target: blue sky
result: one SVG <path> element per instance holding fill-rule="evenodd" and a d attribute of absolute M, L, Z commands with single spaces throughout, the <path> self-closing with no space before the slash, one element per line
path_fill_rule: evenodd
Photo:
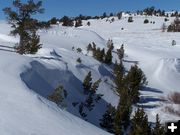
<path fill-rule="evenodd" d="M 180 10 L 180 0 L 43 0 L 43 5 L 45 8 L 45 14 L 44 14 L 38 17 L 41 19 L 46 20 L 53 17 L 62 17 L 63 15 L 74 16 L 81 14 L 86 15 L 99 15 L 103 13 L 104 12 L 111 13 L 109 12 L 124 11 L 134 11 L 143 9 L 146 7 L 153 6 L 170 11 L 174 9 L 175 10 Z M 0 19 L 5 19 L 2 9 L 7 6 L 11 6 L 12 0 L 0 0 Z M 21 0 L 24 1 L 26 0 Z"/>

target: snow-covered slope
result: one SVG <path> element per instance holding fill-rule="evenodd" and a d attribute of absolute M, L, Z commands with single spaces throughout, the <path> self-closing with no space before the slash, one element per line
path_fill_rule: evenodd
<path fill-rule="evenodd" d="M 0 52 L 1 56 L 0 61 L 0 108 L 0 134 L 7 135 L 61 135 L 104 135 L 109 134 L 104 131 L 88 123 L 81 119 L 74 116 L 66 111 L 61 109 L 41 96 L 47 94 L 45 90 L 49 89 L 54 90 L 48 87 L 53 86 L 53 84 L 48 85 L 47 80 L 50 83 L 54 83 L 53 80 L 48 80 L 48 77 L 56 79 L 64 77 L 64 80 L 68 79 L 74 81 L 73 77 L 76 78 L 70 71 L 66 73 L 67 72 L 58 72 L 57 68 L 63 67 L 63 61 L 58 63 L 57 64 L 55 60 L 50 63 L 47 70 L 44 66 L 46 63 L 37 56 L 38 58 L 31 57 L 27 56 L 22 56 L 9 51 L 13 49 L 2 46 L 0 46 Z M 1 44 L 11 46 L 10 42 L 13 42 L 13 44 L 17 41 L 12 37 L 8 36 L 7 34 L 2 31 L 0 35 L 0 40 Z M 36 89 L 30 90 L 22 80 L 27 78 Z M 39 95 L 33 91 L 38 89 L 39 88 Z M 48 57 L 49 56 L 44 54 L 47 52 L 43 51 L 44 57 Z M 23 73 L 27 73 L 26 78 L 24 78 Z M 0 26 L 9 26 L 3 23 Z M 31 68 L 35 73 L 29 71 Z M 52 62 L 53 63 L 58 66 L 53 66 Z M 54 76 L 57 73 L 59 77 Z M 40 64 L 40 60 L 44 65 Z M 73 88 L 73 84 L 72 86 L 67 88 Z M 27 74 L 31 72 L 33 74 Z M 42 78 L 43 76 L 47 78 Z M 70 83 L 69 81 L 65 83 Z"/>
<path fill-rule="evenodd" d="M 169 17 L 170 21 L 164 22 L 165 17 L 154 17 L 136 16 L 132 18 L 134 19 L 134 23 L 127 23 L 128 18 L 124 17 L 119 21 L 116 17 L 113 23 L 106 22 L 106 19 L 97 21 L 98 20 L 91 20 L 91 27 L 85 26 L 82 28 L 92 30 L 101 35 L 104 39 L 111 38 L 114 42 L 115 48 L 120 48 L 121 44 L 124 44 L 125 48 L 126 57 L 125 58 L 125 62 L 126 68 L 129 68 L 129 64 L 133 64 L 138 62 L 138 64 L 146 74 L 149 83 L 146 89 L 141 91 L 142 101 L 147 112 L 149 116 L 150 121 L 154 121 L 156 113 L 160 113 L 163 121 L 175 119 L 179 119 L 179 116 L 173 116 L 166 112 L 162 111 L 165 103 L 162 103 L 162 97 L 167 96 L 171 92 L 180 91 L 180 71 L 179 73 L 180 68 L 179 64 L 180 52 L 180 38 L 179 40 L 180 33 L 172 33 L 162 32 L 161 28 L 163 23 L 167 26 L 175 19 Z M 144 24 L 144 19 L 148 19 L 152 23 L 146 24 Z M 171 46 L 172 40 L 175 40 L 177 44 L 176 46 Z M 123 30 L 120 28 L 124 28 Z M 83 23 L 86 24 L 86 22 Z"/>
<path fill-rule="evenodd" d="M 161 96 L 166 96 L 172 91 L 180 91 L 180 44 L 179 33 L 162 33 L 160 29 L 164 21 L 164 17 L 154 17 L 134 16 L 134 23 L 127 23 L 127 18 L 123 17 L 120 21 L 115 17 L 115 22 L 109 23 L 106 19 L 100 20 L 89 20 L 92 26 L 86 26 L 87 21 L 83 21 L 84 26 L 77 28 L 71 28 L 59 26 L 54 26 L 48 30 L 41 30 L 39 32 L 43 46 L 36 55 L 30 55 L 22 56 L 14 53 L 12 47 L 19 39 L 8 35 L 11 27 L 3 21 L 0 22 L 0 52 L 1 56 L 0 61 L 0 117 L 0 134 L 7 135 L 15 134 L 22 135 L 26 134 L 51 135 L 61 134 L 62 135 L 83 135 L 94 134 L 101 135 L 109 134 L 96 127 L 80 119 L 79 108 L 72 105 L 75 102 L 81 102 L 85 100 L 82 87 L 82 81 L 89 71 L 92 71 L 93 82 L 101 77 L 102 81 L 98 90 L 97 94 L 103 94 L 102 100 L 97 103 L 92 111 L 85 111 L 88 115 L 86 120 L 94 125 L 99 126 L 99 120 L 104 112 L 107 104 L 110 103 L 116 106 L 118 102 L 118 96 L 116 95 L 112 81 L 112 67 L 101 63 L 94 59 L 86 50 L 87 45 L 92 42 L 96 43 L 98 47 L 106 48 L 106 41 L 111 38 L 114 42 L 115 49 L 120 47 L 123 43 L 125 46 L 125 56 L 124 63 L 127 70 L 133 63 L 138 63 L 146 75 L 149 83 L 148 86 L 141 91 L 141 102 L 144 106 L 149 117 L 150 121 L 154 122 L 156 113 L 160 113 L 161 120 L 163 121 L 175 119 L 179 119 L 179 117 L 163 111 L 164 104 L 161 100 Z M 66 100 L 66 110 L 62 110 L 52 103 L 45 99 L 58 84 L 62 84 L 69 94 Z M 145 17 L 151 21 L 155 21 L 155 24 L 151 23 L 147 24 L 143 24 Z M 172 40 L 176 40 L 177 46 L 171 46 Z M 82 48 L 82 53 L 77 53 L 76 48 Z M 76 61 L 80 57 L 82 61 L 81 64 Z M 170 22 L 165 22 L 167 26 L 174 18 L 170 18 Z M 115 52 L 113 62 L 117 59 Z M 73 46 L 75 49 L 71 50 Z M 76 115 L 77 117 L 73 116 L 72 114 Z"/>

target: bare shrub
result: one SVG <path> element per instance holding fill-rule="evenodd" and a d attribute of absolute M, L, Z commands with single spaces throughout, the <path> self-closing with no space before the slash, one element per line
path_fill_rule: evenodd
<path fill-rule="evenodd" d="M 180 111 L 180 107 L 178 107 L 179 109 L 175 110 L 177 109 L 175 109 L 171 106 L 166 106 L 165 108 L 165 112 L 170 112 L 168 113 L 173 114 L 179 116 L 180 116 Z"/>
<path fill-rule="evenodd" d="M 175 104 L 179 104 L 180 106 L 180 92 L 175 92 L 170 94 L 169 93 L 168 97 L 167 97 L 169 101 Z"/>
<path fill-rule="evenodd" d="M 180 116 L 180 92 L 174 92 L 170 94 L 166 97 L 166 100 L 170 103 L 166 105 L 164 109 L 164 111 L 174 115 Z"/>

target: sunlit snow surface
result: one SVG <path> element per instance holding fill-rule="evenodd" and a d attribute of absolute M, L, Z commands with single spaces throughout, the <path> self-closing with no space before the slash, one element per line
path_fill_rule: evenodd
<path fill-rule="evenodd" d="M 141 91 L 141 102 L 144 106 L 150 121 L 155 121 L 155 116 L 158 112 L 162 121 L 180 119 L 180 118 L 163 111 L 165 104 L 160 98 L 167 96 L 171 92 L 176 91 L 180 91 L 180 33 L 162 33 L 160 29 L 164 21 L 164 17 L 152 17 L 134 16 L 134 23 L 127 23 L 127 18 L 123 17 L 120 21 L 116 17 L 113 23 L 106 22 L 106 19 L 100 20 L 90 20 L 91 26 L 86 26 L 87 21 L 83 21 L 84 26 L 77 28 L 70 28 L 59 26 L 54 26 L 48 30 L 41 30 L 39 32 L 43 46 L 36 55 L 29 55 L 23 56 L 10 52 L 12 48 L 2 47 L 7 46 L 11 47 L 18 42 L 18 37 L 9 36 L 10 26 L 3 21 L 0 22 L 0 46 L 0 61 L 0 134 L 7 135 L 57 135 L 103 135 L 108 134 L 100 129 L 84 121 L 79 118 L 78 107 L 73 107 L 72 102 L 80 102 L 84 100 L 82 82 L 87 73 L 91 70 L 94 81 L 100 78 L 103 80 L 97 93 L 104 95 L 102 100 L 98 103 L 92 111 L 88 113 L 87 121 L 98 126 L 98 122 L 105 110 L 107 102 L 116 106 L 118 102 L 118 97 L 115 92 L 112 78 L 112 67 L 102 64 L 94 59 L 86 50 L 87 45 L 92 42 L 96 43 L 98 47 L 105 48 L 108 39 L 112 39 L 114 42 L 115 49 L 119 48 L 123 43 L 125 47 L 125 53 L 124 64 L 127 70 L 135 63 L 139 65 L 145 73 L 149 82 L 147 87 Z M 45 99 L 58 84 L 62 84 L 68 92 L 68 98 L 65 100 L 67 105 L 66 110 L 61 110 L 54 104 Z M 151 21 L 155 21 L 155 24 L 143 24 L 145 17 Z M 82 53 L 77 53 L 75 49 L 79 47 L 83 49 Z M 171 46 L 172 40 L 176 40 L 177 46 Z M 81 65 L 75 61 L 80 57 L 82 61 Z M 114 52 L 113 62 L 118 58 Z M 170 24 L 173 18 L 165 24 Z M 71 50 L 74 45 L 75 51 Z"/>

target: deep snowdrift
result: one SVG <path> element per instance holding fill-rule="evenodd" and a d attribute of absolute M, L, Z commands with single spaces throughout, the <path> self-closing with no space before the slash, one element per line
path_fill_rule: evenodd
<path fill-rule="evenodd" d="M 101 101 L 97 103 L 93 111 L 88 112 L 87 121 L 98 126 L 98 122 L 104 112 L 107 103 L 111 103 L 116 106 L 118 102 L 118 97 L 114 91 L 114 86 L 112 82 L 112 68 L 99 62 L 92 58 L 90 53 L 87 54 L 86 48 L 89 43 L 94 42 L 101 48 L 106 47 L 106 43 L 109 38 L 113 40 L 115 48 L 119 48 L 121 44 L 125 44 L 125 56 L 124 63 L 127 70 L 133 63 L 138 63 L 146 75 L 149 82 L 148 86 L 141 91 L 141 102 L 144 106 L 151 122 L 155 121 L 155 115 L 159 112 L 162 122 L 168 120 L 179 119 L 179 117 L 163 111 L 164 104 L 161 99 L 162 96 L 166 96 L 172 91 L 179 91 L 180 85 L 180 38 L 179 40 L 180 33 L 162 33 L 160 29 L 164 21 L 164 17 L 146 17 L 151 21 L 155 21 L 155 24 L 143 24 L 145 17 L 136 16 L 133 23 L 127 23 L 127 17 L 119 21 L 116 17 L 113 23 L 106 22 L 106 19 L 100 20 L 90 20 L 91 26 L 86 26 L 87 21 L 82 22 L 86 25 L 79 28 L 70 28 L 59 26 L 54 26 L 49 30 L 41 30 L 40 33 L 43 46 L 36 55 L 30 55 L 22 56 L 9 51 L 14 50 L 11 48 L 19 39 L 8 35 L 10 28 L 4 21 L 0 22 L 0 37 L 0 52 L 1 56 L 0 61 L 0 74 L 1 78 L 0 95 L 0 133 L 4 135 L 19 134 L 17 135 L 31 134 L 54 135 L 58 134 L 65 135 L 85 135 L 92 134 L 103 135 L 108 134 L 103 131 L 70 114 L 71 113 L 79 117 L 78 108 L 72 106 L 72 102 L 80 102 L 84 100 L 82 85 L 82 81 L 89 71 L 92 71 L 93 81 L 101 78 L 102 82 L 97 92 L 104 95 Z M 62 84 L 68 92 L 68 97 L 66 100 L 67 106 L 66 111 L 61 110 L 54 104 L 45 99 L 58 84 Z M 176 40 L 177 46 L 171 46 L 172 40 Z M 82 48 L 82 53 L 77 53 L 76 49 L 79 47 Z M 81 65 L 75 61 L 80 57 L 82 61 Z M 117 59 L 115 52 L 113 62 Z M 73 52 L 72 47 L 76 47 Z M 165 24 L 170 24 L 170 21 Z"/>
<path fill-rule="evenodd" d="M 1 84 L 0 93 L 0 117 L 1 115 L 0 122 L 0 134 L 7 135 L 49 135 L 60 135 L 58 134 L 65 135 L 83 135 L 87 134 L 102 135 L 109 134 L 92 125 L 70 114 L 69 113 L 58 108 L 55 104 L 51 103 L 42 97 L 31 91 L 27 88 L 25 84 L 21 81 L 20 74 L 25 71 L 32 66 L 29 64 L 33 59 L 25 56 L 21 56 L 10 52 L 5 52 L 1 51 L 0 70 L 0 76 L 1 76 L 0 80 Z M 37 78 L 31 78 L 35 81 L 38 80 L 38 76 Z M 35 65 L 38 66 L 38 64 Z M 43 84 L 38 84 L 41 85 Z"/>

